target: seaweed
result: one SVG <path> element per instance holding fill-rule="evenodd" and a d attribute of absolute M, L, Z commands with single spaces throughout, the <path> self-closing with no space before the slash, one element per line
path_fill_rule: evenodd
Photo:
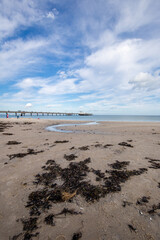
<path fill-rule="evenodd" d="M 18 240 L 18 238 L 23 234 L 21 233 L 12 237 L 12 240 Z M 9 239 L 10 239 L 10 238 L 9 237 Z"/>
<path fill-rule="evenodd" d="M 153 207 L 149 210 L 148 211 L 149 214 L 153 214 L 153 216 L 156 212 L 156 210 L 160 209 L 160 204 L 159 202 L 156 206 L 155 204 L 151 206 Z"/>
<path fill-rule="evenodd" d="M 69 149 L 72 150 L 76 148 L 74 146 Z"/>
<path fill-rule="evenodd" d="M 129 161 L 125 161 L 119 162 L 117 159 L 116 162 L 112 164 L 107 164 L 110 166 L 114 169 L 118 169 L 127 168 L 125 167 L 129 165 Z"/>
<path fill-rule="evenodd" d="M 81 238 L 82 237 L 82 233 L 80 232 L 76 233 L 74 233 L 72 239 L 73 240 L 77 240 Z"/>
<path fill-rule="evenodd" d="M 76 160 L 74 159 L 78 157 L 77 156 L 73 154 L 67 155 L 65 153 L 64 158 L 68 161 Z"/>
<path fill-rule="evenodd" d="M 83 147 L 79 147 L 79 149 L 84 151 L 89 150 L 89 146 L 81 146 Z"/>
<path fill-rule="evenodd" d="M 117 145 L 128 147 L 134 148 L 133 147 L 132 145 L 127 143 L 128 142 L 122 142 Z"/>
<path fill-rule="evenodd" d="M 24 220 L 22 220 L 23 227 L 23 231 L 29 232 L 33 232 L 32 231 L 37 229 L 38 228 L 37 225 L 37 217 L 33 217 L 35 218 L 31 218 Z"/>
<path fill-rule="evenodd" d="M 55 216 L 52 214 L 48 215 L 46 218 L 45 216 L 45 220 L 44 220 L 46 224 L 53 226 L 55 226 L 54 219 L 53 217 Z"/>
<path fill-rule="evenodd" d="M 123 201 L 122 207 L 123 206 L 124 207 L 129 206 L 133 203 L 127 201 Z"/>
<path fill-rule="evenodd" d="M 43 150 L 39 151 L 34 151 L 34 149 L 29 149 L 28 148 L 27 153 L 20 153 L 7 155 L 9 158 L 11 160 L 17 157 L 18 158 L 22 158 L 28 155 L 37 155 L 39 153 L 45 152 Z"/>
<path fill-rule="evenodd" d="M 63 215 L 63 213 L 66 217 L 67 214 L 74 215 L 83 214 L 80 212 L 78 212 L 73 209 L 64 208 L 61 212 L 55 215 L 56 216 Z"/>
<path fill-rule="evenodd" d="M 40 215 L 43 217 L 43 213 L 44 213 L 53 207 L 53 204 L 61 203 L 66 201 L 71 203 L 75 197 L 79 195 L 89 203 L 93 203 L 101 198 L 106 196 L 108 193 L 121 191 L 121 184 L 128 180 L 132 176 L 137 176 L 147 171 L 144 167 L 137 170 L 127 171 L 129 170 L 106 170 L 106 172 L 101 172 L 100 170 L 96 170 L 87 166 L 91 162 L 91 158 L 87 158 L 82 161 L 78 162 L 71 162 L 66 168 L 62 168 L 54 161 L 56 160 L 49 159 L 43 167 L 43 171 L 35 176 L 35 180 L 36 181 L 32 182 L 41 188 L 29 194 L 27 203 L 25 207 L 29 209 L 30 217 L 29 219 L 23 221 L 23 230 L 25 235 L 24 239 L 32 239 L 32 232 L 38 228 L 37 221 Z M 78 212 L 73 209 L 63 208 L 59 213 L 55 214 L 50 214 L 44 218 L 45 223 L 54 226 L 55 224 L 54 220 L 57 216 L 62 215 L 74 215 L 83 214 L 80 212 Z M 97 185 L 92 184 L 88 179 L 87 176 L 89 172 L 92 172 L 95 176 L 99 178 L 98 180 L 103 179 L 103 181 Z M 76 232 L 71 239 L 78 239 L 83 236 Z M 124 168 L 128 164 L 122 164 Z"/>
<path fill-rule="evenodd" d="M 21 144 L 21 142 L 13 141 L 9 141 L 8 140 L 7 145 L 16 145 Z"/>
<path fill-rule="evenodd" d="M 100 178 L 104 178 L 105 177 L 105 173 L 103 173 L 99 170 L 94 170 L 92 167 L 92 172 Z"/>
<path fill-rule="evenodd" d="M 1 121 L 0 124 L 0 132 L 4 132 L 4 130 L 10 128 L 8 127 L 12 127 L 13 126 L 8 123 L 6 123 Z"/>
<path fill-rule="evenodd" d="M 70 141 L 66 140 L 58 140 L 53 143 L 68 143 Z"/>
<path fill-rule="evenodd" d="M 113 146 L 112 144 L 107 144 L 102 147 L 107 148 Z"/>
<path fill-rule="evenodd" d="M 24 238 L 22 239 L 27 240 L 32 240 L 33 238 L 31 237 L 35 237 L 39 235 L 39 232 L 38 232 L 34 234 L 26 232 L 24 235 Z"/>
<path fill-rule="evenodd" d="M 97 149 L 97 147 L 102 147 L 102 144 L 98 144 L 94 145 Z"/>
<path fill-rule="evenodd" d="M 134 231 L 134 232 L 138 230 L 130 224 L 128 224 L 128 226 L 131 232 Z"/>
<path fill-rule="evenodd" d="M 3 135 L 9 135 L 7 136 L 14 135 L 13 133 L 12 133 L 3 133 Z"/>
<path fill-rule="evenodd" d="M 154 159 L 146 157 L 145 159 L 150 160 L 147 162 L 151 163 L 151 167 L 150 165 L 149 168 L 158 169 L 160 169 L 160 163 L 157 162 L 160 162 L 160 160 L 158 159 Z"/>
<path fill-rule="evenodd" d="M 144 205 L 144 204 L 149 202 L 150 197 L 143 196 L 142 198 L 137 199 L 137 203 L 135 204 L 140 205 Z"/>

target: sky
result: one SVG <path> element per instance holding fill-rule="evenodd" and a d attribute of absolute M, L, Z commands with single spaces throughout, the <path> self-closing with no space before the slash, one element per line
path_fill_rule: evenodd
<path fill-rule="evenodd" d="M 81 111 L 96 114 L 149 115 L 160 115 L 160 19 L 159 15 L 160 9 L 160 0 L 62 0 L 0 0 L 0 110 L 13 110 L 67 112 L 79 112 Z"/>

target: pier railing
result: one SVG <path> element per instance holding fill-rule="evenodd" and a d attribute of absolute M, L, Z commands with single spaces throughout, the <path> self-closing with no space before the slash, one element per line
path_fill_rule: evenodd
<path fill-rule="evenodd" d="M 90 116 L 93 114 L 87 113 L 72 113 L 56 112 L 49 112 L 33 111 L 19 111 L 21 110 L 15 111 L 11 111 L 7 110 L 9 111 L 0 111 L 0 113 L 11 114 L 15 114 L 16 116 L 19 115 L 23 116 L 28 115 L 35 115 L 39 116 L 40 115 L 44 116 L 45 115 L 49 115 L 47 116 L 51 115 L 54 116 L 52 115 L 67 116 L 72 116 L 76 115 L 83 116 Z"/>

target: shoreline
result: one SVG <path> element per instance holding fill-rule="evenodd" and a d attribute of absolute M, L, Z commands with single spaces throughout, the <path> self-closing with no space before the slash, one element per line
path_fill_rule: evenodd
<path fill-rule="evenodd" d="M 24 118 L 0 119 L 0 176 L 1 180 L 0 187 L 1 196 L 0 201 L 0 234 L 4 240 L 11 239 L 23 240 L 27 235 L 34 240 L 55 239 L 60 240 L 64 239 L 68 240 L 73 239 L 74 234 L 82 234 L 82 240 L 113 239 L 159 240 L 160 236 L 159 230 L 160 220 L 159 200 L 160 186 L 159 168 L 160 160 L 160 122 L 102 122 L 96 125 L 84 125 L 63 127 L 63 129 L 70 130 L 74 133 L 50 132 L 44 129 L 48 126 L 65 123 L 71 123 L 75 124 L 75 120 L 56 120 Z M 31 203 L 32 196 L 36 196 L 35 201 Z M 42 192 L 41 199 L 37 202 Z M 83 123 L 89 121 L 77 121 Z M 30 206 L 26 207 L 29 202 Z"/>

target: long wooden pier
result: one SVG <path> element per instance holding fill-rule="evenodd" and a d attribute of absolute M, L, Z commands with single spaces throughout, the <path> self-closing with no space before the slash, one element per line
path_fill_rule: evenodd
<path fill-rule="evenodd" d="M 87 113 L 81 113 L 83 112 L 77 113 L 72 113 L 56 112 L 45 112 L 29 111 L 19 111 L 21 110 L 15 111 L 11 111 L 7 110 L 9 111 L 0 111 L 0 113 L 9 114 L 15 114 L 15 116 L 21 115 L 19 116 L 31 115 L 29 116 L 35 115 L 39 116 L 40 115 L 44 116 L 45 115 L 49 116 L 50 115 L 59 116 L 57 115 L 62 116 L 72 116 L 76 115 L 79 116 L 77 115 L 82 116 L 90 116 L 93 114 Z"/>

